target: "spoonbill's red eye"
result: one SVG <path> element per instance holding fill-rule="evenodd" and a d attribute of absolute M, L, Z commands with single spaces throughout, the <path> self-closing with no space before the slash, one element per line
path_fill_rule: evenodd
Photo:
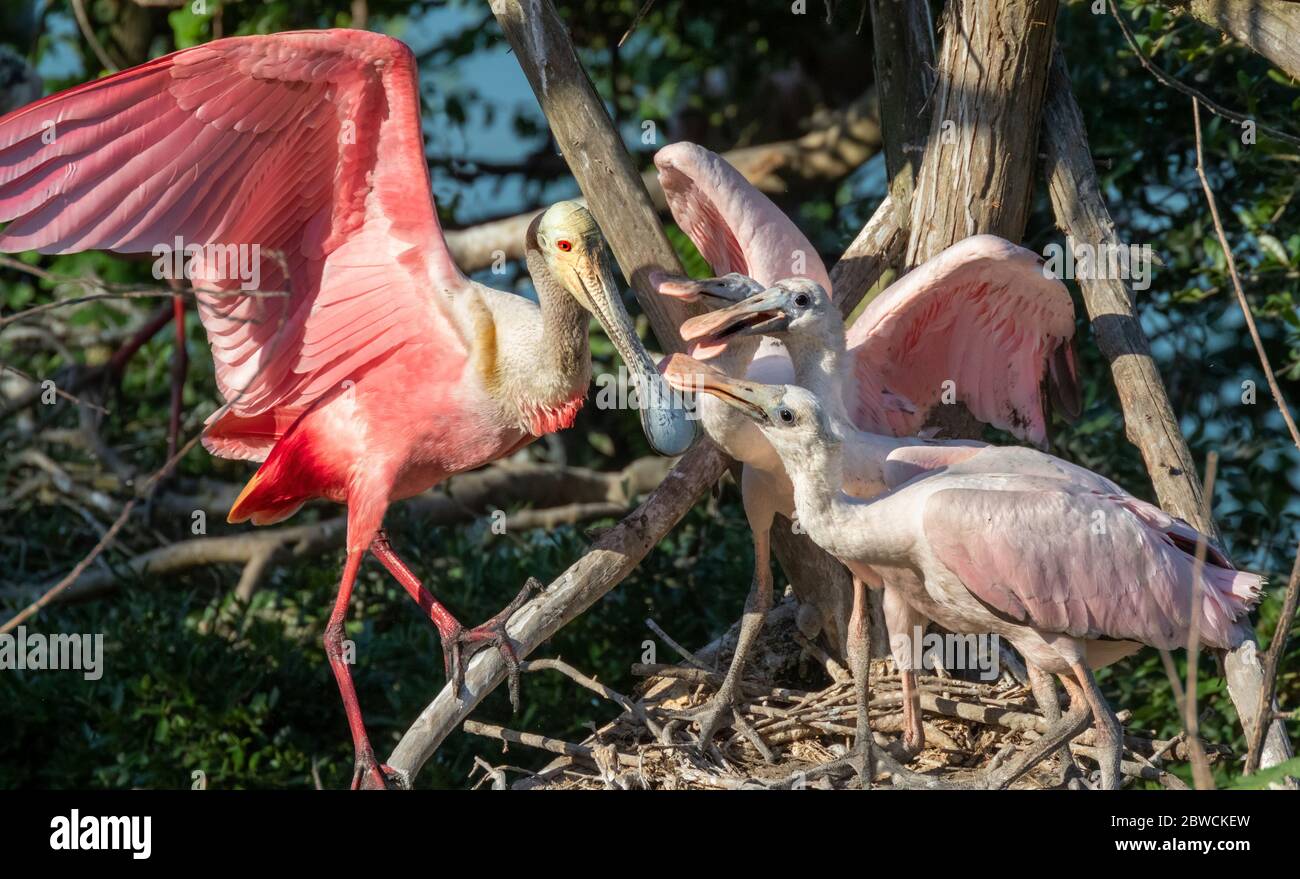
<path fill-rule="evenodd" d="M 572 250 L 572 243 L 566 239 L 558 240 L 556 245 L 559 250 L 563 252 L 568 252 Z"/>

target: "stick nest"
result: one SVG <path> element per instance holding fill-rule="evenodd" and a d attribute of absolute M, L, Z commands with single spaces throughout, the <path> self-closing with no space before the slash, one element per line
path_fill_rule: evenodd
<path fill-rule="evenodd" d="M 525 672 L 556 671 L 607 699 L 619 713 L 580 743 L 468 721 L 465 731 L 500 740 L 504 751 L 521 746 L 555 753 L 558 757 L 538 773 L 476 760 L 477 785 L 523 789 L 847 789 L 861 786 L 850 766 L 827 772 L 825 766 L 846 756 L 853 744 L 856 713 L 851 675 L 799 632 L 794 599 L 788 598 L 769 614 L 747 669 L 737 722 L 720 729 L 707 749 L 697 746 L 698 727 L 689 715 L 709 703 L 730 661 L 737 629 L 695 654 L 680 647 L 651 621 L 647 623 L 684 656 L 678 665 L 633 665 L 632 673 L 643 680 L 628 698 L 557 659 L 524 662 Z M 1004 667 L 997 680 L 978 681 L 937 674 L 919 675 L 927 747 L 907 764 L 909 769 L 954 786 L 979 786 L 984 776 L 1041 735 L 1047 727 L 1029 688 Z M 1123 767 L 1126 783 L 1139 780 L 1182 789 L 1186 785 L 1164 768 L 1169 760 L 1187 760 L 1186 742 L 1180 738 L 1162 741 L 1141 732 L 1127 731 Z M 902 685 L 891 659 L 870 663 L 870 721 L 877 745 L 897 750 L 902 724 Z M 1071 744 L 1073 767 L 1066 767 L 1060 754 L 1043 761 L 1013 785 L 1017 788 L 1087 787 L 1095 765 L 1091 728 Z M 877 787 L 908 786 L 882 772 L 873 782 Z M 1222 757 L 1224 750 L 1211 748 L 1211 759 Z M 511 783 L 507 774 L 522 774 Z"/>

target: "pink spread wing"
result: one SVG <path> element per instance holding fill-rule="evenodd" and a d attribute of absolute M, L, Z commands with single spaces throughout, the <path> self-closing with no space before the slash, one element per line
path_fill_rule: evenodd
<path fill-rule="evenodd" d="M 1077 637 L 1131 640 L 1170 649 L 1187 644 L 1196 531 L 1133 497 L 1068 490 L 1051 480 L 1027 479 L 1006 489 L 950 488 L 929 496 L 922 516 L 925 534 L 940 562 L 959 577 L 971 594 L 997 614 L 1038 629 Z M 1230 649 L 1249 633 L 1247 614 L 1258 600 L 1262 581 L 1257 575 L 1235 571 L 1217 551 L 1209 555 L 1204 572 L 1206 586 L 1200 633 L 1205 644 Z"/>
<path fill-rule="evenodd" d="M 722 157 L 694 143 L 682 142 L 661 149 L 655 156 L 659 179 L 675 221 L 696 246 L 718 276 L 736 271 L 766 286 L 790 277 L 808 277 L 831 293 L 831 282 L 817 251 L 793 223 L 774 203 Z"/>
<path fill-rule="evenodd" d="M 856 388 L 846 393 L 850 414 L 862 430 L 898 436 L 916 435 L 948 391 L 980 420 L 1041 445 L 1047 441 L 1047 426 L 1041 391 L 1046 376 L 1053 384 L 1055 396 L 1067 405 L 1078 396 L 1071 344 L 1074 331 L 1074 306 L 1064 285 L 1042 273 L 1042 260 L 1030 251 L 993 236 L 982 235 L 965 239 L 912 271 L 875 298 L 846 333 Z M 911 402 L 911 407 L 896 405 L 897 396 Z"/>
<path fill-rule="evenodd" d="M 317 399 L 417 335 L 439 340 L 452 358 L 464 358 L 466 346 L 447 317 L 448 304 L 439 292 L 461 278 L 445 246 L 431 200 L 419 118 L 417 69 L 409 48 L 389 37 L 357 30 L 331 30 L 230 38 L 187 49 L 44 99 L 0 119 L 0 221 L 13 220 L 0 237 L 0 250 L 64 253 L 90 249 L 154 253 L 179 243 L 203 250 L 191 264 L 202 319 L 208 334 L 229 428 L 249 426 L 247 447 L 239 430 L 224 430 L 212 450 L 235 457 L 262 457 L 275 435 Z M 253 280 L 260 291 L 288 291 L 285 296 L 250 295 Z"/>

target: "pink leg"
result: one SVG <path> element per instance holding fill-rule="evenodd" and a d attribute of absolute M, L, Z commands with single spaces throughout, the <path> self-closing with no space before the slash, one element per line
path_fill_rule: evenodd
<path fill-rule="evenodd" d="M 861 786 L 864 790 L 870 788 L 874 774 L 873 744 L 869 715 L 869 694 L 870 626 L 867 586 L 859 577 L 853 576 L 853 601 L 849 626 L 847 652 L 854 683 L 857 714 L 855 745 L 861 764 L 857 767 Z"/>
<path fill-rule="evenodd" d="M 914 661 L 913 645 L 919 634 L 923 632 L 928 620 L 909 605 L 895 589 L 886 588 L 884 592 L 884 611 L 891 642 L 891 652 L 900 673 L 903 698 L 903 740 L 904 752 L 901 759 L 909 760 L 923 749 L 925 740 Z"/>
<path fill-rule="evenodd" d="M 465 629 L 447 609 L 427 589 L 395 552 L 383 530 L 377 533 L 370 546 L 371 551 L 402 586 L 438 629 L 443 648 L 445 672 L 455 691 L 459 692 L 462 685 L 465 665 L 472 656 L 484 647 L 495 646 L 505 662 L 508 673 L 508 686 L 512 707 L 519 710 L 519 660 L 513 645 L 504 630 L 509 618 L 543 585 L 534 578 L 529 578 L 522 590 L 506 608 L 482 624 L 472 629 Z"/>
<path fill-rule="evenodd" d="M 173 297 L 173 317 L 175 324 L 175 342 L 176 348 L 172 364 L 171 383 L 170 416 L 168 434 L 168 458 L 172 457 L 176 451 L 180 427 L 184 385 L 188 364 L 188 355 L 186 345 L 185 320 L 185 308 L 183 298 L 178 295 Z"/>
<path fill-rule="evenodd" d="M 343 651 L 344 623 L 358 570 L 364 553 L 359 551 L 349 551 L 346 560 L 334 608 L 323 637 L 324 647 L 341 694 L 354 745 L 354 771 L 351 788 L 360 789 L 363 782 L 378 789 L 385 789 L 387 785 L 383 767 L 378 764 L 367 735 L 355 689 Z"/>

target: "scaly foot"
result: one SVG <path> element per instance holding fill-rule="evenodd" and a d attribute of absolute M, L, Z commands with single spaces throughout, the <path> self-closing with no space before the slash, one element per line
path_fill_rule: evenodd
<path fill-rule="evenodd" d="M 534 593 L 542 590 L 543 586 L 536 578 L 530 577 L 520 592 L 503 610 L 480 625 L 470 629 L 461 628 L 443 639 L 444 661 L 448 677 L 452 682 L 454 691 L 459 692 L 463 683 L 465 669 L 470 659 L 484 648 L 496 647 L 507 667 L 509 696 L 513 711 L 518 711 L 520 686 L 519 659 L 515 649 L 505 630 L 506 625 L 515 612 L 532 597 Z"/>
<path fill-rule="evenodd" d="M 353 776 L 351 786 L 351 790 L 396 790 L 405 789 L 405 785 L 397 772 L 385 764 L 378 763 L 373 752 L 368 750 L 364 753 L 358 753 L 355 759 Z"/>

